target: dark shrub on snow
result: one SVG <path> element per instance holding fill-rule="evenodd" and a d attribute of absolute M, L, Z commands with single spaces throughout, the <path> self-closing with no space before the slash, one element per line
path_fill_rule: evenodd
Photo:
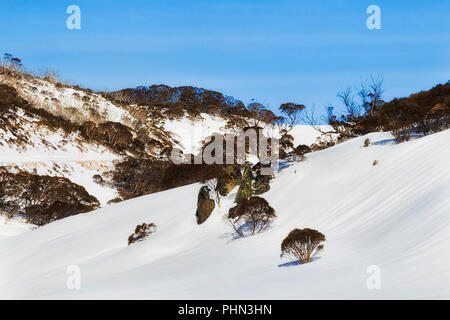
<path fill-rule="evenodd" d="M 304 228 L 306 229 L 295 229 L 291 231 L 288 235 L 283 241 L 281 245 L 281 256 L 287 255 L 303 263 L 307 263 L 311 261 L 311 258 L 318 254 L 323 248 L 322 242 L 326 241 L 325 235 L 314 229 Z"/>
<path fill-rule="evenodd" d="M 140 241 L 146 238 L 156 231 L 156 227 L 158 227 L 153 223 L 149 224 L 144 223 L 140 225 L 136 225 L 135 232 L 128 237 L 128 245 L 129 245 L 138 241 Z"/>
<path fill-rule="evenodd" d="M 230 209 L 228 219 L 236 232 L 241 237 L 248 233 L 252 235 L 261 231 L 267 226 L 269 222 L 276 218 L 275 210 L 270 206 L 266 200 L 260 197 L 254 196 L 247 199 L 243 199 L 237 206 Z"/>
<path fill-rule="evenodd" d="M 28 222 L 41 226 L 56 220 L 97 209 L 100 205 L 98 200 L 87 192 L 83 187 L 72 182 L 68 178 L 35 175 L 26 172 L 12 173 L 0 169 L 0 211 L 10 217 L 18 215 L 26 218 Z"/>

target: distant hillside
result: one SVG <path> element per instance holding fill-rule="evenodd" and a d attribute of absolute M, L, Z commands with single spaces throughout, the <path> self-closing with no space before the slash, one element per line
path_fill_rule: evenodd
<path fill-rule="evenodd" d="M 105 96 L 118 103 L 135 104 L 139 106 L 150 106 L 162 108 L 176 108 L 184 110 L 190 114 L 197 115 L 201 113 L 219 114 L 224 115 L 231 114 L 235 114 L 243 116 L 250 116 L 243 102 L 232 97 L 223 94 L 219 92 L 190 86 L 172 87 L 165 85 L 153 85 L 151 86 L 142 86 L 132 89 L 130 88 L 112 92 L 105 93 Z"/>
<path fill-rule="evenodd" d="M 201 151 L 204 141 L 214 133 L 224 134 L 234 132 L 251 125 L 254 115 L 242 102 L 214 91 L 190 87 L 171 88 L 166 86 L 141 87 L 109 93 L 98 93 L 72 85 L 60 82 L 52 75 L 39 76 L 10 66 L 0 68 L 0 191 L 4 193 L 0 198 L 0 215 L 11 217 L 20 216 L 31 222 L 47 223 L 66 216 L 62 211 L 76 213 L 87 211 L 88 207 L 82 207 L 82 199 L 70 199 L 62 197 L 39 198 L 27 201 L 32 190 L 42 190 L 41 181 L 48 181 L 48 187 L 57 190 L 61 188 L 53 177 L 66 178 L 72 183 L 71 188 L 75 190 L 79 186 L 85 189 L 88 197 L 95 197 L 101 206 L 131 198 L 199 181 L 199 166 L 174 168 L 169 158 L 170 151 L 176 147 L 186 154 L 196 154 Z M 295 143 L 313 143 L 320 134 L 312 128 L 295 128 Z M 28 185 L 22 189 L 9 187 L 5 183 L 11 184 L 11 177 L 27 177 Z M 278 127 L 268 123 L 270 134 L 277 134 Z M 38 208 L 46 208 L 43 216 Z M 174 169 L 178 169 L 177 174 L 173 174 Z"/>
<path fill-rule="evenodd" d="M 33 205 L 20 203 L 19 199 L 28 197 L 30 190 L 40 189 L 39 181 L 48 181 L 49 187 L 58 189 L 57 180 L 48 177 L 67 178 L 72 184 L 71 189 L 84 188 L 88 197 L 92 196 L 98 199 L 100 206 L 200 181 L 203 166 L 174 166 L 169 156 L 174 147 L 181 150 L 184 155 L 192 156 L 201 152 L 209 137 L 216 133 L 223 135 L 240 132 L 247 127 L 263 127 L 265 136 L 280 138 L 282 148 L 288 148 L 291 152 L 305 150 L 316 151 L 327 148 L 353 137 L 373 131 L 391 131 L 398 141 L 407 140 L 414 132 L 425 133 L 441 131 L 449 127 L 450 84 L 439 85 L 430 90 L 378 105 L 374 112 L 357 118 L 330 119 L 331 126 L 304 126 L 294 125 L 288 130 L 287 124 L 260 103 L 252 102 L 246 106 L 242 101 L 215 91 L 187 86 L 173 88 L 165 85 L 156 85 L 112 92 L 96 92 L 58 81 L 52 73 L 39 76 L 18 68 L 7 65 L 0 68 L 0 192 L 4 181 L 11 181 L 11 177 L 24 176 L 32 184 L 23 189 L 8 188 L 8 193 L 4 192 L 5 198 L 16 199 L 0 205 L 0 214 L 6 213 L 8 217 L 20 215 L 31 221 L 29 214 L 35 206 L 54 208 L 54 212 L 46 211 L 53 218 L 39 217 L 39 221 L 49 222 L 64 217 L 59 208 L 73 212 L 85 212 L 87 207 L 80 206 L 82 198 L 70 200 L 59 198 L 39 199 Z M 257 157 L 250 158 L 246 161 L 257 161 Z"/>

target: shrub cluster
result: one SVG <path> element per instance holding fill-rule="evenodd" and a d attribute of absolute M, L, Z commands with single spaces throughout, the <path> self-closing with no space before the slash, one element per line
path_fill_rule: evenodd
<path fill-rule="evenodd" d="M 156 231 L 156 227 L 158 227 L 153 223 L 149 224 L 144 223 L 140 225 L 136 225 L 135 232 L 128 237 L 128 246 L 136 242 L 141 241 L 149 236 Z"/>
<path fill-rule="evenodd" d="M 133 134 L 130 128 L 118 122 L 106 122 L 96 125 L 94 122 L 88 121 L 82 124 L 78 129 L 83 137 L 90 142 L 95 142 L 104 145 L 117 152 L 122 153 L 128 151 L 136 155 L 140 155 L 145 153 L 145 143 L 141 140 L 139 138 L 133 139 Z"/>
<path fill-rule="evenodd" d="M 354 118 L 351 122 L 347 120 L 347 124 L 355 134 L 366 134 L 377 130 L 391 131 L 397 142 L 401 142 L 409 140 L 415 134 L 424 135 L 441 131 L 450 128 L 450 83 L 440 84 L 429 90 L 413 94 L 406 98 L 396 99 L 386 103 L 382 102 L 374 108 L 373 112 L 367 113 L 360 117 Z"/>
<path fill-rule="evenodd" d="M 0 171 L 0 211 L 11 217 L 18 215 L 24 217 L 29 222 L 41 226 L 56 220 L 70 216 L 91 211 L 98 208 L 100 204 L 98 200 L 87 192 L 83 187 L 72 182 L 68 178 L 35 175 L 26 172 L 12 173 L 6 171 L 5 168 Z"/>
<path fill-rule="evenodd" d="M 148 87 L 142 86 L 132 89 L 126 89 L 114 92 L 103 93 L 103 96 L 119 104 L 135 104 L 143 106 L 151 106 L 161 109 L 166 116 L 170 118 L 178 118 L 184 115 L 185 112 L 196 117 L 201 113 L 221 114 L 225 117 L 230 114 L 244 116 L 249 116 L 249 113 L 242 102 L 231 97 L 225 96 L 219 92 L 189 86 L 177 87 L 171 87 L 164 85 L 154 85 Z"/>

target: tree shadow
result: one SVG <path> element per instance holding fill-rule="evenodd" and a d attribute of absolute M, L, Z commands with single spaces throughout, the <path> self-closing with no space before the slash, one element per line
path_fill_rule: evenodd
<path fill-rule="evenodd" d="M 298 260 L 295 261 L 291 261 L 286 263 L 280 264 L 279 263 L 278 267 L 290 267 L 299 265 L 304 264 Z M 309 263 L 311 263 L 321 258 L 319 257 L 313 257 Z"/>
<path fill-rule="evenodd" d="M 373 145 L 392 145 L 397 144 L 396 140 L 392 138 L 393 139 L 386 139 L 374 142 Z M 412 140 L 419 139 L 425 136 L 427 136 L 426 135 L 418 133 L 413 133 L 412 135 L 411 133 L 410 140 Z"/>
<path fill-rule="evenodd" d="M 253 233 L 255 234 L 251 234 L 251 232 L 253 224 L 250 222 L 242 225 L 238 228 L 239 232 L 243 233 L 242 234 L 242 235 L 233 230 L 234 231 L 227 232 L 219 237 L 219 239 L 229 239 L 230 241 L 242 239 L 253 236 L 255 236 L 260 233 L 262 233 L 269 229 L 271 226 L 271 222 L 269 222 L 258 232 Z M 257 227 L 258 228 L 261 226 L 262 222 L 260 222 Z"/>
<path fill-rule="evenodd" d="M 376 145 L 385 145 L 396 144 L 395 139 L 385 139 L 383 140 L 377 141 L 372 144 Z"/>
<path fill-rule="evenodd" d="M 276 171 L 277 172 L 281 172 L 281 171 L 290 167 L 294 165 L 295 162 L 290 162 L 282 160 L 281 159 L 278 163 L 278 167 Z"/>

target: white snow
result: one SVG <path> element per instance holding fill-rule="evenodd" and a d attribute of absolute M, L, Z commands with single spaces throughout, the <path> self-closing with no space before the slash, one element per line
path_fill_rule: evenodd
<path fill-rule="evenodd" d="M 27 135 L 27 143 L 23 145 L 15 143 L 15 135 L 8 130 L 0 129 L 0 139 L 4 142 L 0 146 L 0 166 L 8 167 L 10 172 L 15 172 L 21 170 L 42 175 L 59 176 L 68 178 L 73 182 L 83 186 L 89 193 L 93 195 L 104 205 L 110 200 L 117 196 L 115 190 L 107 186 L 95 183 L 92 178 L 94 174 L 101 174 L 114 168 L 113 161 L 123 158 L 104 147 L 84 142 L 74 134 L 67 136 L 60 130 L 56 132 L 52 132 L 40 126 L 35 126 L 32 119 L 28 119 L 24 126 L 17 130 Z M 8 139 L 12 139 L 11 141 L 7 142 Z"/>
<path fill-rule="evenodd" d="M 0 237 L 0 298 L 50 299 L 113 298 L 160 299 L 348 299 L 439 299 L 450 298 L 450 168 L 450 130 L 442 132 L 401 144 L 393 144 L 389 133 L 376 133 L 354 139 L 322 151 L 309 154 L 306 161 L 288 167 L 277 173 L 269 192 L 263 195 L 274 208 L 278 217 L 268 230 L 255 236 L 232 240 L 232 229 L 223 218 L 232 203 L 235 190 L 203 225 L 198 226 L 194 220 L 199 183 L 114 204 L 90 213 L 70 217 L 34 230 L 7 237 Z M 280 258 L 280 243 L 292 228 L 315 228 L 326 235 L 325 249 L 315 261 L 305 265 L 285 266 L 289 261 Z M 154 222 L 158 230 L 146 240 L 127 247 L 127 239 L 137 224 Z M 80 266 L 81 290 L 69 290 L 65 283 L 71 275 L 66 273 L 70 265 Z M 368 266 L 379 266 L 381 289 L 371 291 L 367 286 Z M 361 147 L 367 137 L 374 143 L 367 148 Z M 378 165 L 372 166 L 374 160 L 378 160 Z"/>
<path fill-rule="evenodd" d="M 31 224 L 27 223 L 21 219 L 16 217 L 9 220 L 4 216 L 0 215 L 0 239 L 8 237 L 17 235 L 21 233 L 35 229 L 37 227 Z"/>
<path fill-rule="evenodd" d="M 21 96 L 38 107 L 44 107 L 47 111 L 59 113 L 61 109 L 66 109 L 70 108 L 75 109 L 79 112 L 79 120 L 86 121 L 90 120 L 96 122 L 93 116 L 97 118 L 101 118 L 102 122 L 107 121 L 119 122 L 129 126 L 132 124 L 134 119 L 129 112 L 120 107 L 115 105 L 97 93 L 88 93 L 84 91 L 68 87 L 58 87 L 52 82 L 36 78 L 31 79 L 33 80 L 25 79 L 12 83 L 16 88 Z"/>
<path fill-rule="evenodd" d="M 202 119 L 196 119 L 192 120 L 187 117 L 175 120 L 166 120 L 164 124 L 164 129 L 172 133 L 172 138 L 180 142 L 176 146 L 185 153 L 190 153 L 195 154 L 200 150 L 201 144 L 207 137 L 211 136 L 215 133 L 225 134 L 226 133 L 233 133 L 233 130 L 225 128 L 226 120 L 220 117 L 202 113 L 201 116 Z M 307 125 L 295 125 L 290 133 L 293 137 L 295 146 L 302 144 L 310 145 L 317 142 L 317 138 L 319 138 L 322 134 L 312 127 Z M 264 130 L 264 134 L 269 137 L 280 138 L 279 127 L 277 126 L 267 125 Z M 328 125 L 321 125 L 320 128 L 324 131 L 330 128 Z"/>

